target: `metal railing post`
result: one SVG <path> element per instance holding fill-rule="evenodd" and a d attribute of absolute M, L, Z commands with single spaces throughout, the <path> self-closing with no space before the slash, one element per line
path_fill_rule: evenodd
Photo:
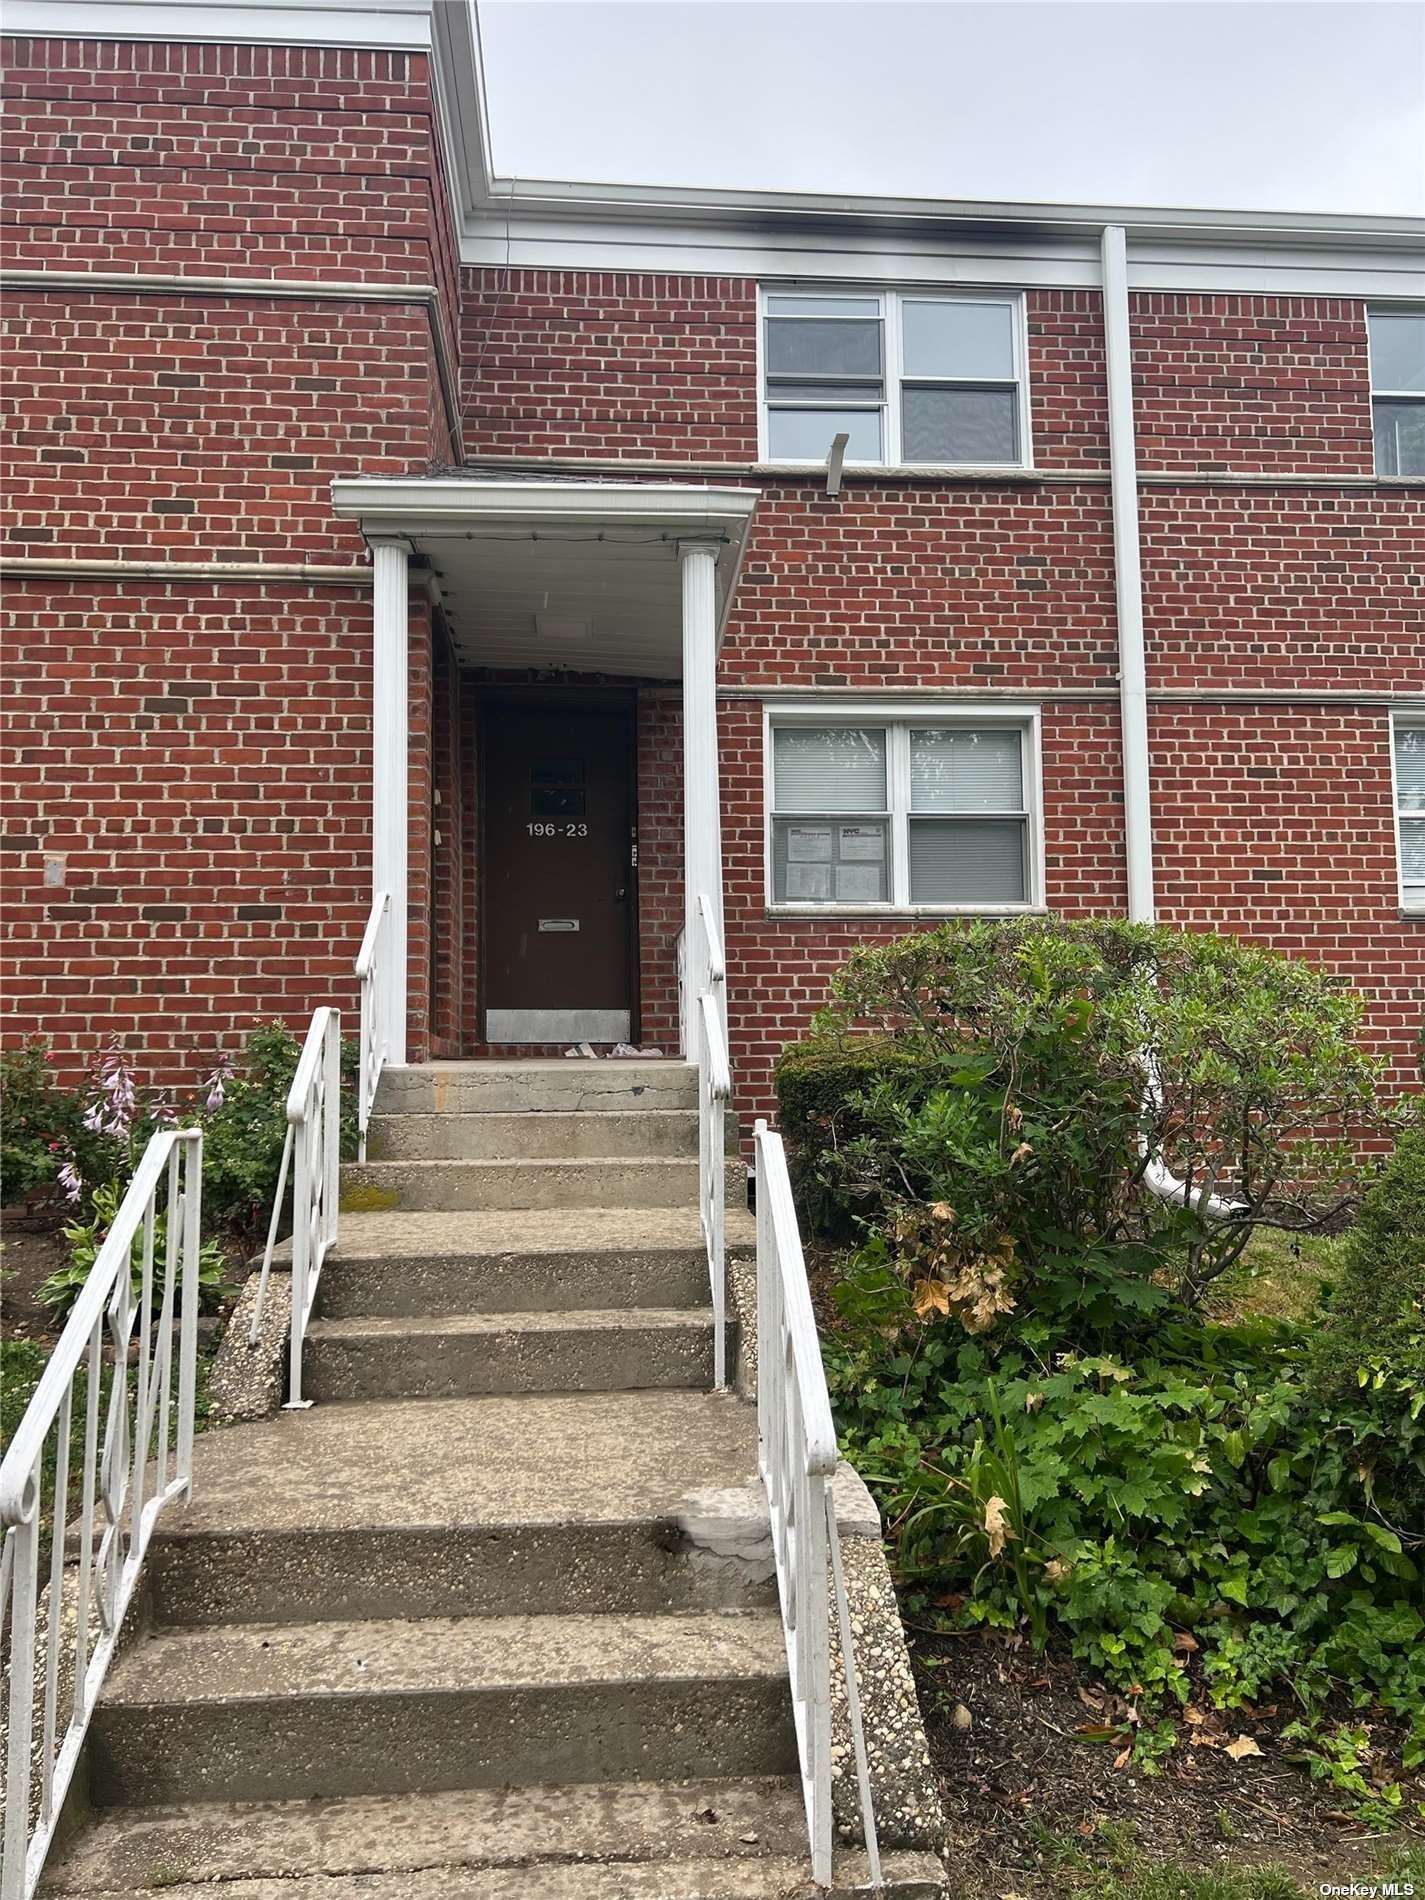
<path fill-rule="evenodd" d="M 202 1137 L 198 1130 L 165 1130 L 152 1136 L 0 1466 L 0 1625 L 9 1617 L 8 1770 L 0 1893 L 4 1900 L 31 1900 L 159 1514 L 191 1488 L 199 1279 Z M 78 1518 L 71 1523 L 70 1475 L 76 1380 L 85 1378 Z M 43 1660 L 38 1668 L 41 1548 L 47 1535 L 49 1553 Z M 59 1716 L 62 1652 L 68 1647 L 73 1684 L 66 1721 Z M 177 1312 L 177 1394 L 174 1475 L 168 1471 Z M 112 1351 L 108 1402 L 100 1419 L 106 1330 Z M 46 1523 L 41 1475 L 48 1461 L 54 1469 Z M 132 1296 L 134 1248 L 140 1249 L 141 1292 Z M 78 1551 L 72 1570 L 65 1557 L 71 1531 Z M 133 1391 L 126 1373 L 136 1346 Z"/>
<path fill-rule="evenodd" d="M 792 1694 L 814 1881 L 829 1886 L 832 1876 L 833 1827 L 831 1729 L 830 1601 L 835 1598 L 862 1821 L 872 1886 L 881 1884 L 881 1870 L 833 1491 L 838 1451 L 783 1143 L 760 1119 L 756 1125 L 759 1464 L 766 1492 Z"/>

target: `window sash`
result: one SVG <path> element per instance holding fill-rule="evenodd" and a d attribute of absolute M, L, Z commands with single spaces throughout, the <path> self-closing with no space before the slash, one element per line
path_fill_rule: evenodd
<path fill-rule="evenodd" d="M 1407 445 L 1407 456 L 1403 458 L 1397 425 L 1403 412 L 1425 420 L 1425 397 L 1415 392 L 1390 392 L 1377 390 L 1372 393 L 1372 428 L 1376 473 L 1387 476 L 1418 476 L 1425 473 L 1425 464 L 1401 468 L 1402 459 L 1409 459 L 1412 445 Z M 1385 411 L 1390 415 L 1390 435 L 1383 439 L 1382 421 Z M 1413 452 L 1417 455 L 1421 452 L 1416 447 Z"/>
<path fill-rule="evenodd" d="M 1412 787 L 1408 787 L 1401 769 L 1401 742 L 1406 734 L 1417 735 L 1420 747 L 1425 747 L 1425 722 L 1414 718 L 1396 718 L 1391 723 L 1392 774 L 1394 796 L 1400 900 L 1404 908 L 1425 910 L 1425 869 L 1414 875 L 1416 865 L 1425 866 L 1425 805 L 1416 805 Z"/>
<path fill-rule="evenodd" d="M 863 468 L 889 467 L 1026 468 L 1032 466 L 1025 310 L 1023 294 L 880 290 L 859 294 L 880 309 L 882 381 L 877 387 L 867 377 L 846 379 L 844 395 L 814 401 L 796 397 L 794 383 L 839 384 L 840 377 L 808 374 L 798 378 L 770 369 L 769 326 L 793 312 L 782 307 L 794 304 L 800 321 L 812 320 L 811 306 L 819 294 L 812 290 L 794 293 L 763 289 L 759 317 L 759 414 L 761 459 L 803 467 L 819 467 L 826 457 L 794 457 L 773 450 L 771 416 L 779 409 L 874 412 L 878 415 L 880 453 L 873 458 L 847 450 L 846 463 Z M 909 462 L 905 453 L 904 396 L 907 389 L 1004 391 L 1013 397 L 1013 453 L 1007 460 L 942 462 Z M 907 304 L 957 304 L 1002 309 L 1010 325 L 1009 350 L 1012 373 L 1002 377 L 969 371 L 962 375 L 910 371 L 904 364 L 903 319 Z M 829 323 L 867 320 L 839 310 L 813 320 Z M 829 305 L 844 305 L 858 293 L 827 291 Z M 828 454 L 835 428 L 827 434 Z"/>
<path fill-rule="evenodd" d="M 767 722 L 767 894 L 773 908 L 808 914 L 824 912 L 1004 913 L 1036 909 L 1041 903 L 1042 853 L 1037 780 L 1038 718 L 1017 712 L 1009 718 L 987 709 L 976 717 L 938 718 L 932 713 L 824 713 L 811 709 L 793 718 L 771 712 Z M 776 749 L 780 732 L 833 727 L 885 734 L 886 802 L 882 809 L 819 811 L 786 808 L 777 802 Z M 913 782 L 911 734 L 930 732 L 969 737 L 980 734 L 1013 735 L 1019 743 L 1018 795 L 1015 799 L 976 797 L 973 783 L 962 801 L 929 805 L 919 798 Z M 822 828 L 839 826 L 885 827 L 885 897 L 878 899 L 861 896 L 820 898 L 806 894 L 808 873 L 798 875 L 801 891 L 788 889 L 789 827 Z M 1020 892 L 940 897 L 917 896 L 912 889 L 912 829 L 917 826 L 958 828 L 971 860 L 983 863 L 973 846 L 992 842 L 991 832 L 1014 833 L 1019 840 Z M 820 843 L 829 864 L 845 862 L 840 845 Z M 810 851 L 813 840 L 798 841 L 800 850 Z M 941 842 L 954 843 L 950 832 L 940 831 Z M 867 849 L 865 842 L 853 840 L 853 852 Z M 928 868 L 931 859 L 922 847 L 921 865 Z"/>

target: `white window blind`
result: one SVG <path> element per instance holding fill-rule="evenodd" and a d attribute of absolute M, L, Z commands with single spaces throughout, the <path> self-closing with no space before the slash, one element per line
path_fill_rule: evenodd
<path fill-rule="evenodd" d="M 781 728 L 776 735 L 775 751 L 776 771 L 775 800 L 778 811 L 796 812 L 886 811 L 886 735 L 884 731 L 833 727 L 829 728 Z"/>
<path fill-rule="evenodd" d="M 1033 901 L 1034 851 L 1028 723 L 930 725 L 910 720 L 867 726 L 775 722 L 772 729 L 771 871 L 773 903 L 793 905 L 929 907 L 1021 907 Z"/>

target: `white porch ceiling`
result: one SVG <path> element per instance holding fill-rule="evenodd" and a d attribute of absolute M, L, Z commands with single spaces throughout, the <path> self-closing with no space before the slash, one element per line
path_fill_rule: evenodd
<path fill-rule="evenodd" d="M 462 661 L 472 667 L 555 669 L 676 680 L 683 672 L 680 543 L 691 541 L 718 545 L 719 619 L 729 604 L 757 491 L 664 483 L 526 482 L 434 477 L 392 481 L 356 480 L 332 485 L 336 513 L 359 519 L 370 540 L 400 536 L 427 561 Z"/>

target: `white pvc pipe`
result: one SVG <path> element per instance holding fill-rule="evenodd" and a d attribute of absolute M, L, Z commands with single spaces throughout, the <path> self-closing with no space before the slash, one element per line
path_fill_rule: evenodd
<path fill-rule="evenodd" d="M 408 789 L 408 680 L 409 640 L 408 575 L 409 543 L 394 539 L 373 541 L 373 900 L 384 894 L 390 897 L 383 974 L 378 1001 L 388 1064 L 404 1065 L 406 1052 Z"/>
<path fill-rule="evenodd" d="M 1133 921 L 1156 921 L 1143 607 L 1125 228 L 1112 224 L 1104 228 L 1101 246 L 1119 662 L 1119 682 L 1124 774 L 1128 915 Z"/>
<path fill-rule="evenodd" d="M 1156 923 L 1152 807 L 1138 493 L 1125 227 L 1111 224 L 1103 228 L 1101 248 L 1119 664 L 1119 684 L 1125 802 L 1125 846 L 1129 919 L 1137 922 Z M 1221 1220 L 1241 1210 L 1241 1204 L 1206 1195 L 1173 1174 L 1140 1135 L 1139 1153 L 1148 1160 L 1141 1180 L 1146 1190 L 1164 1201 L 1193 1207 L 1203 1218 Z M 1144 1110 L 1154 1107 L 1160 1097 L 1155 1073 L 1145 1093 Z"/>

